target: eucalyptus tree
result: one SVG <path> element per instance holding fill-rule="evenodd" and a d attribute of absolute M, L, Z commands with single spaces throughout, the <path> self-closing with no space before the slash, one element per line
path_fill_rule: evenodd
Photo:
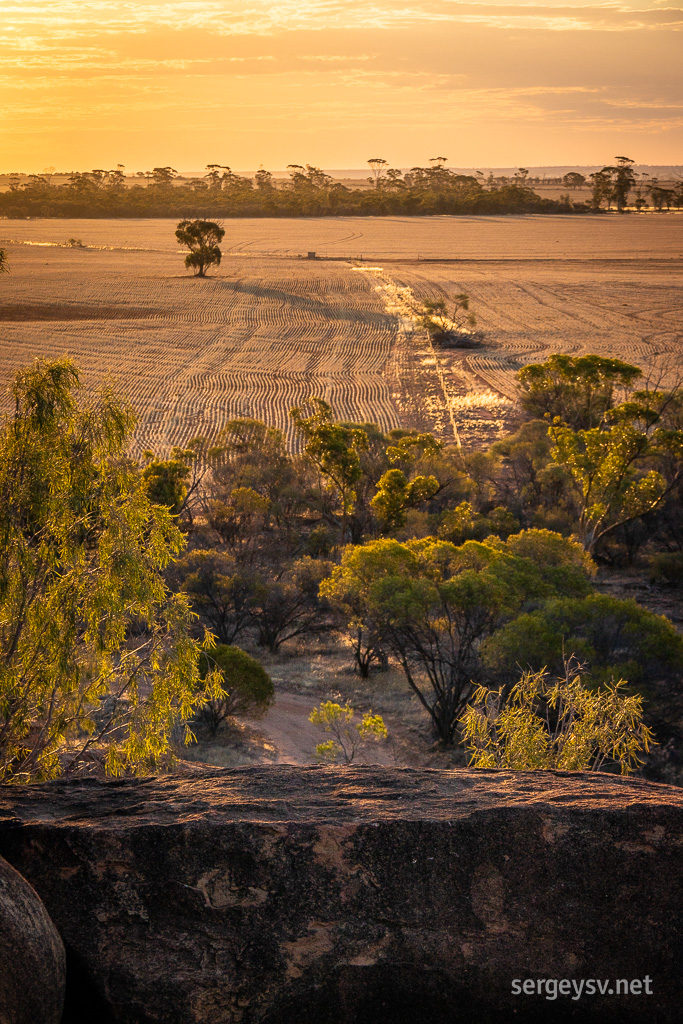
<path fill-rule="evenodd" d="M 13 411 L 0 426 L 0 781 L 27 781 L 55 776 L 96 762 L 110 774 L 142 773 L 164 764 L 169 757 L 172 731 L 179 722 L 186 722 L 205 698 L 197 667 L 202 645 L 190 637 L 191 614 L 186 596 L 170 594 L 161 574 L 186 543 L 169 509 L 152 503 L 139 467 L 124 455 L 134 418 L 130 409 L 110 388 L 101 388 L 94 401 L 79 401 L 80 375 L 71 360 L 41 361 L 18 372 L 9 388 Z M 221 694 L 216 676 L 207 680 L 209 693 Z"/>
<path fill-rule="evenodd" d="M 179 244 L 187 246 L 189 251 L 185 258 L 185 267 L 195 269 L 195 275 L 199 277 L 205 277 L 207 267 L 221 265 L 222 253 L 219 245 L 225 235 L 225 229 L 215 222 L 198 219 L 196 220 L 184 220 L 178 223 L 175 234 Z"/>

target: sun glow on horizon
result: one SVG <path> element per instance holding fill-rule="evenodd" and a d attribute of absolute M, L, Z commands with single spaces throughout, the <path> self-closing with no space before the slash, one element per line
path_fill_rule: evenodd
<path fill-rule="evenodd" d="M 193 168 L 218 160 L 235 167 L 280 166 L 306 161 L 329 167 L 361 166 L 369 152 L 380 151 L 395 165 L 408 165 L 444 150 L 458 166 L 602 162 L 621 151 L 650 163 L 683 163 L 683 99 L 680 66 L 683 7 L 640 0 L 629 3 L 466 3 L 455 0 L 330 0 L 315 3 L 220 0 L 189 0 L 149 2 L 23 0 L 4 5 L 0 22 L 0 71 L 3 131 L 0 171 L 39 170 L 49 164 L 65 169 L 126 164 L 130 170 L 164 163 Z"/>

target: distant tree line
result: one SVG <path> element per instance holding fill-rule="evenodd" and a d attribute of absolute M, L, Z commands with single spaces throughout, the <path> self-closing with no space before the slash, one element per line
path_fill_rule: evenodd
<path fill-rule="evenodd" d="M 633 195 L 632 205 L 639 211 L 648 206 L 660 210 L 683 206 L 683 182 L 668 186 L 634 171 L 631 158 L 615 157 L 615 163 L 587 177 L 572 171 L 553 181 L 569 190 L 558 199 L 541 198 L 530 186 L 541 179 L 531 179 L 525 167 L 510 176 L 460 174 L 448 168 L 444 157 L 433 158 L 426 167 L 415 166 L 405 173 L 389 166 L 387 161 L 378 157 L 369 159 L 371 174 L 363 188 L 347 187 L 313 165 L 288 165 L 289 180 L 278 182 L 270 171 L 260 169 L 252 179 L 235 173 L 227 165 L 209 164 L 203 177 L 185 179 L 171 166 L 156 167 L 149 172 L 137 172 L 141 183 L 130 186 L 122 164 L 114 169 L 72 173 L 65 184 L 54 184 L 52 173 L 11 178 L 9 190 L 0 194 L 0 217 L 180 217 L 187 220 L 214 217 L 273 217 L 461 214 L 490 215 L 530 213 L 586 213 L 614 207 L 623 212 Z M 587 202 L 572 200 L 570 192 L 590 186 L 590 197 Z"/>
<path fill-rule="evenodd" d="M 332 178 L 316 166 L 289 165 L 289 180 L 277 182 L 270 171 L 259 170 L 252 179 L 234 173 L 228 166 L 208 164 L 206 176 L 182 180 L 171 166 L 158 167 L 142 175 L 145 184 L 129 186 L 121 165 L 115 169 L 73 173 L 65 184 L 54 184 L 50 175 L 29 175 L 27 180 L 11 179 L 9 190 L 0 194 L 0 215 L 11 217 L 179 217 L 185 219 L 228 217 L 281 217 L 357 215 L 504 214 L 570 212 L 573 208 L 567 197 L 561 201 L 542 198 L 529 187 L 525 169 L 513 177 L 501 179 L 456 173 L 445 166 L 445 158 L 439 157 L 425 167 L 415 167 L 405 174 L 377 158 L 369 161 L 373 171 L 371 188 L 350 188 Z"/>

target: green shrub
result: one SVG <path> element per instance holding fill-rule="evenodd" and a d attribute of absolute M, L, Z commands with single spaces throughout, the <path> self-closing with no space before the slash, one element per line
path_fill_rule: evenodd
<path fill-rule="evenodd" d="M 220 724 L 229 717 L 241 714 L 263 714 L 274 700 L 274 687 L 271 678 L 259 662 L 240 648 L 230 645 L 218 645 L 211 650 L 203 653 L 200 657 L 200 674 L 203 679 L 212 669 L 218 669 L 224 680 L 223 687 L 227 695 L 221 699 L 211 699 L 198 710 L 196 718 L 207 726 L 212 737 L 216 735 Z"/>
<path fill-rule="evenodd" d="M 683 669 L 683 640 L 668 619 L 650 612 L 632 600 L 623 600 L 600 594 L 592 594 L 586 597 L 550 599 L 535 611 L 516 617 L 490 637 L 482 648 L 482 657 L 486 666 L 505 679 L 519 667 L 536 671 L 545 668 L 554 673 L 561 672 L 565 651 L 574 654 L 588 667 L 584 677 L 590 686 L 602 683 L 614 676 L 626 678 L 635 686 L 659 680 Z"/>
<path fill-rule="evenodd" d="M 683 586 L 683 552 L 662 552 L 651 555 L 648 561 L 650 582 L 678 587 Z"/>

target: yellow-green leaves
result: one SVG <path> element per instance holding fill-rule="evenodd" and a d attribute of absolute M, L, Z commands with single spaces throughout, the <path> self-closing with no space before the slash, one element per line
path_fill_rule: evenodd
<path fill-rule="evenodd" d="M 407 682 L 431 718 L 440 740 L 447 745 L 454 741 L 458 718 L 481 670 L 480 647 L 508 619 L 518 614 L 526 601 L 567 593 L 585 595 L 592 564 L 577 544 L 549 531 L 529 530 L 504 542 L 494 539 L 487 543 L 469 541 L 459 546 L 431 537 L 405 543 L 384 539 L 345 549 L 340 563 L 319 590 L 346 618 L 357 664 L 361 666 L 373 652 L 381 651 L 392 654 L 401 666 Z"/>
<path fill-rule="evenodd" d="M 354 722 L 355 711 L 348 703 L 343 706 L 327 700 L 314 708 L 309 717 L 309 721 L 330 735 L 330 739 L 317 745 L 315 749 L 316 755 L 323 760 L 334 762 L 340 759 L 347 765 L 353 762 L 360 748 L 371 742 L 380 742 L 387 739 L 387 729 L 380 715 L 373 715 L 371 711 L 362 716 L 360 722 Z"/>
<path fill-rule="evenodd" d="M 370 503 L 383 532 L 390 532 L 404 525 L 407 511 L 419 505 L 435 495 L 439 488 L 438 480 L 433 476 L 417 476 L 410 483 L 404 473 L 398 469 L 389 469 L 380 479 L 377 485 L 377 492 Z"/>
<path fill-rule="evenodd" d="M 347 517 L 354 511 L 357 496 L 354 487 L 362 475 L 360 453 L 368 447 L 367 433 L 362 429 L 332 422 L 332 409 L 322 398 L 312 397 L 307 403 L 313 411 L 305 418 L 300 408 L 291 409 L 290 415 L 305 442 L 305 452 L 326 482 L 338 495 L 342 521 L 341 540 L 345 539 Z"/>
<path fill-rule="evenodd" d="M 661 453 L 655 437 L 627 422 L 618 422 L 610 426 L 585 430 L 574 430 L 557 421 L 548 429 L 554 444 L 551 453 L 553 460 L 568 472 L 578 500 L 579 536 L 587 551 L 592 552 L 599 540 L 622 524 L 644 515 L 657 507 L 670 488 L 670 483 L 655 469 L 648 470 L 646 460 Z"/>
<path fill-rule="evenodd" d="M 582 685 L 579 665 L 565 662 L 565 674 L 552 682 L 545 671 L 524 673 L 505 701 L 502 689 L 496 692 L 482 686 L 477 689 L 461 720 L 463 739 L 473 767 L 521 770 L 598 770 L 606 764 L 618 764 L 623 774 L 632 772 L 641 762 L 638 754 L 649 751 L 653 734 L 642 722 L 642 697 L 627 694 L 624 681 L 612 682 L 593 692 Z"/>
<path fill-rule="evenodd" d="M 160 573 L 186 543 L 168 509 L 153 503 L 137 466 L 124 457 L 126 437 L 134 421 L 130 408 L 105 386 L 92 403 L 78 402 L 79 373 L 68 360 L 38 362 L 18 373 L 12 385 L 16 411 L 0 428 L 0 781 L 29 781 L 102 764 L 109 773 L 142 772 L 160 765 L 169 757 L 171 732 L 178 722 L 189 718 L 198 702 L 198 643 L 189 636 L 190 611 L 186 597 L 169 593 Z"/>

